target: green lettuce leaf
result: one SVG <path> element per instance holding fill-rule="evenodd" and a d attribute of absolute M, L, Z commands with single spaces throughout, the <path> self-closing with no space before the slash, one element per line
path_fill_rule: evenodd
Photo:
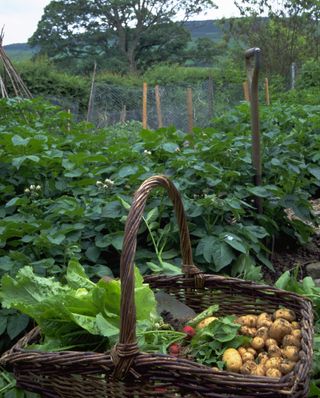
<path fill-rule="evenodd" d="M 120 319 L 121 284 L 119 280 L 106 280 L 102 279 L 96 283 L 92 282 L 87 276 L 84 269 L 78 261 L 72 259 L 68 265 L 66 276 L 67 284 L 64 285 L 52 278 L 41 277 L 36 275 L 31 267 L 23 267 L 14 278 L 7 276 L 2 277 L 1 298 L 3 308 L 14 308 L 34 319 L 39 326 L 43 337 L 42 344 L 36 346 L 53 350 L 65 349 L 65 347 L 74 348 L 88 347 L 92 342 L 94 347 L 101 346 L 105 349 L 115 343 L 119 337 Z M 143 283 L 143 279 L 137 267 L 135 270 L 135 301 L 137 309 L 137 330 L 143 331 L 159 318 L 156 311 L 156 302 L 154 294 L 148 284 Z"/>

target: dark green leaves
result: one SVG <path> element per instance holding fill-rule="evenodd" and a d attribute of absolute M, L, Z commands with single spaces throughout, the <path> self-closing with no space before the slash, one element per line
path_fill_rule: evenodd
<path fill-rule="evenodd" d="M 234 258 L 233 252 L 229 245 L 223 241 L 220 240 L 213 236 L 206 236 L 200 240 L 196 250 L 196 255 L 202 255 L 205 260 L 211 265 L 210 269 L 211 268 L 215 271 L 219 271 L 226 266 L 229 265 Z"/>
<path fill-rule="evenodd" d="M 248 341 L 247 337 L 238 335 L 239 325 L 234 323 L 235 317 L 228 316 L 216 319 L 207 326 L 202 329 L 197 331 L 196 335 L 191 339 L 191 353 L 196 360 L 197 361 L 208 366 L 219 366 L 219 368 L 223 368 L 223 363 L 221 361 L 222 356 L 225 349 L 230 347 L 237 348 Z"/>
<path fill-rule="evenodd" d="M 27 326 L 29 323 L 29 317 L 23 314 L 20 314 L 15 317 L 11 316 L 8 320 L 7 328 L 6 329 L 9 336 L 11 340 L 12 340 L 25 330 Z"/>

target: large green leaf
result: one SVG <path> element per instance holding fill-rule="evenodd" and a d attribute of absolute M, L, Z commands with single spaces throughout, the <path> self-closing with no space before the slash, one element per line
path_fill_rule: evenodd
<path fill-rule="evenodd" d="M 247 249 L 243 243 L 241 238 L 234 234 L 230 233 L 226 233 L 223 237 L 224 242 L 225 242 L 230 246 L 242 253 L 246 253 L 247 251 Z"/>
<path fill-rule="evenodd" d="M 95 284 L 92 282 L 90 280 L 87 276 L 84 270 L 84 269 L 77 260 L 74 259 L 69 261 L 66 275 L 66 279 L 69 285 L 72 289 L 77 289 L 84 288 L 90 290 L 94 288 Z"/>
<path fill-rule="evenodd" d="M 8 320 L 7 328 L 7 332 L 9 336 L 12 340 L 25 330 L 29 323 L 29 317 L 23 314 L 19 314 L 16 316 L 10 316 Z"/>
<path fill-rule="evenodd" d="M 197 255 L 203 255 L 204 259 L 209 263 L 215 263 L 212 267 L 215 271 L 219 271 L 223 268 L 231 263 L 234 258 L 233 252 L 229 245 L 224 242 L 213 236 L 206 236 L 199 241 L 196 252 Z"/>
<path fill-rule="evenodd" d="M 120 169 L 118 173 L 119 177 L 123 178 L 137 173 L 138 169 L 138 167 L 136 166 L 125 166 Z"/>
<path fill-rule="evenodd" d="M 219 271 L 231 263 L 234 258 L 235 258 L 233 252 L 227 244 L 223 242 L 216 242 L 213 248 L 213 252 L 212 255 L 214 262 L 215 267 L 215 271 Z"/>
<path fill-rule="evenodd" d="M 14 135 L 12 138 L 12 143 L 16 146 L 27 146 L 30 140 L 30 138 L 25 138 L 25 139 L 18 135 Z"/>

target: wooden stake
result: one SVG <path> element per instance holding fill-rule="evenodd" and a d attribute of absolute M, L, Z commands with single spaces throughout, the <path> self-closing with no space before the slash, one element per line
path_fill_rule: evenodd
<path fill-rule="evenodd" d="M 187 104 L 188 122 L 188 131 L 191 135 L 193 132 L 193 109 L 192 92 L 192 88 L 188 88 L 187 91 Z"/>
<path fill-rule="evenodd" d="M 265 78 L 265 95 L 266 105 L 268 105 L 269 107 L 270 103 L 269 90 L 268 79 L 269 78 Z"/>
<path fill-rule="evenodd" d="M 120 114 L 120 121 L 121 123 L 125 123 L 126 119 L 126 104 L 124 104 Z"/>
<path fill-rule="evenodd" d="M 159 87 L 157 84 L 155 87 L 155 92 L 156 106 L 158 122 L 158 128 L 162 128 L 163 126 L 162 114 L 161 109 L 161 101 L 160 96 Z"/>
<path fill-rule="evenodd" d="M 248 82 L 247 80 L 243 82 L 243 87 L 244 97 L 245 101 L 246 101 L 250 102 L 249 91 Z"/>
<path fill-rule="evenodd" d="M 147 84 L 145 81 L 143 84 L 143 103 L 142 116 L 142 120 L 143 128 L 146 129 L 147 129 L 147 91 L 148 89 Z"/>
<path fill-rule="evenodd" d="M 88 105 L 87 116 L 87 121 L 89 122 L 91 120 L 93 111 L 93 104 L 95 81 L 96 71 L 97 65 L 95 61 L 93 71 L 91 85 L 90 93 Z"/>

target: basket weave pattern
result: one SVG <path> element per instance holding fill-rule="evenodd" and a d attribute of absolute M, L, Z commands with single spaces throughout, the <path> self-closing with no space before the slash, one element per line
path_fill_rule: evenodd
<path fill-rule="evenodd" d="M 310 372 L 312 360 L 313 314 L 311 302 L 298 295 L 264 285 L 260 285 L 247 281 L 202 273 L 193 263 L 189 234 L 180 195 L 169 179 L 163 176 L 155 176 L 146 180 L 136 192 L 126 223 L 123 247 L 120 263 L 121 292 L 121 322 L 119 342 L 111 351 L 102 353 L 65 351 L 59 352 L 42 352 L 23 349 L 26 345 L 39 340 L 40 332 L 36 327 L 1 357 L 0 365 L 14 372 L 18 385 L 27 390 L 40 393 L 43 398 L 85 398 L 89 397 L 106 398 L 122 398 L 165 397 L 169 398 L 190 397 L 201 397 L 234 398 L 239 397 L 306 398 L 308 394 Z M 233 314 L 238 315 L 266 312 L 272 313 L 281 306 L 294 310 L 301 325 L 302 335 L 300 359 L 293 371 L 279 379 L 244 375 L 228 372 L 217 372 L 208 367 L 188 360 L 167 355 L 142 353 L 137 345 L 135 328 L 136 322 L 134 295 L 134 260 L 136 249 L 138 229 L 142 218 L 146 201 L 151 190 L 160 186 L 166 188 L 175 208 L 177 222 L 179 226 L 181 239 L 180 243 L 184 274 L 176 276 L 151 276 L 144 278 L 154 290 L 163 289 L 199 312 L 214 304 L 219 304 L 219 315 Z"/>

